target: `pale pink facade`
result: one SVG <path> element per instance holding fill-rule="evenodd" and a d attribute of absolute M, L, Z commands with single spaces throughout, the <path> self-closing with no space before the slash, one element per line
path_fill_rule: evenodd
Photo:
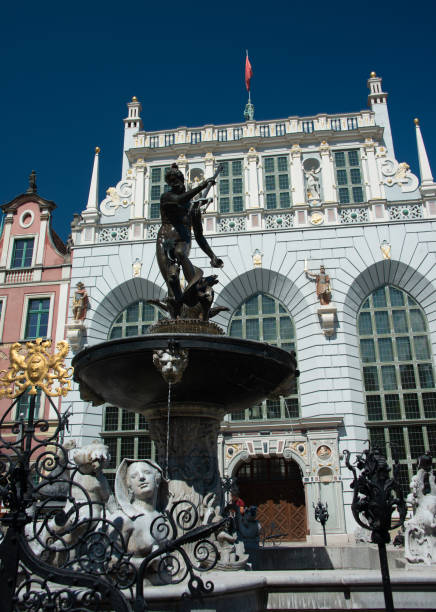
<path fill-rule="evenodd" d="M 66 246 L 51 227 L 51 213 L 56 208 L 56 204 L 37 195 L 35 186 L 2 207 L 4 218 L 0 241 L 0 370 L 7 369 L 9 362 L 9 348 L 13 342 L 31 340 L 39 336 L 52 340 L 53 349 L 59 340 L 64 339 L 69 297 L 69 287 L 71 271 L 71 259 Z M 47 400 L 41 397 L 38 413 L 40 418 L 52 419 L 54 415 Z M 0 415 L 3 415 L 11 404 L 11 400 L 0 400 Z M 13 420 L 18 414 L 14 409 L 10 416 Z M 59 407 L 59 399 L 54 401 Z"/>

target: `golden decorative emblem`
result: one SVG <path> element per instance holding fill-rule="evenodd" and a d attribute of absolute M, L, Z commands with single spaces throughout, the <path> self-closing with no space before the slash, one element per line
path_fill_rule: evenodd
<path fill-rule="evenodd" d="M 324 215 L 320 212 L 313 212 L 310 217 L 309 219 L 312 224 L 317 225 L 323 223 L 324 219 Z"/>
<path fill-rule="evenodd" d="M 32 342 L 28 342 L 24 345 L 18 342 L 13 343 L 10 349 L 9 358 L 10 362 L 9 369 L 0 371 L 0 398 L 6 397 L 15 398 L 27 390 L 29 395 L 36 395 L 38 387 L 42 389 L 46 395 L 53 397 L 65 396 L 71 387 L 72 368 L 65 368 L 65 359 L 69 350 L 68 342 L 61 340 L 55 345 L 59 352 L 54 354 L 47 352 L 52 344 L 51 340 L 45 340 L 39 338 Z M 56 380 L 60 385 L 53 390 L 53 384 Z"/>

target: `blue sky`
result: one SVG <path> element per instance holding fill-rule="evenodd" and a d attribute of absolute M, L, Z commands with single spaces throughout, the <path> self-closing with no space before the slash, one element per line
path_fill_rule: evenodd
<path fill-rule="evenodd" d="M 319 112 L 353 112 L 366 107 L 366 80 L 373 69 L 383 78 L 384 90 L 389 92 L 389 107 L 397 157 L 418 172 L 413 118 L 418 115 L 432 166 L 436 175 L 436 123 L 434 119 L 435 75 L 435 5 L 433 0 L 410 2 L 339 1 L 321 2 L 261 1 L 227 2 L 149 2 L 134 0 L 120 2 L 93 0 L 64 3 L 41 0 L 37 2 L 4 3 L 0 12 L 1 83 L 0 115 L 2 139 L 1 202 L 6 202 L 27 189 L 27 176 L 33 168 L 38 172 L 38 193 L 58 204 L 53 226 L 65 240 L 72 214 L 85 208 L 95 145 L 101 146 L 101 194 L 120 179 L 123 129 L 122 119 L 126 116 L 126 103 L 135 94 L 143 105 L 142 114 L 145 130 L 241 121 L 246 98 L 244 81 L 244 53 L 248 47 L 253 68 L 252 91 L 256 119 L 315 114 Z"/>

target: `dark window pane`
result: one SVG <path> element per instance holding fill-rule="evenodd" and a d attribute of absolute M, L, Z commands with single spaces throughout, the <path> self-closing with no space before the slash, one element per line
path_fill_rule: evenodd
<path fill-rule="evenodd" d="M 115 468 L 117 465 L 117 438 L 104 438 L 104 444 L 109 447 L 108 448 L 110 455 L 110 460 L 105 466 L 106 468 L 111 469 Z"/>
<path fill-rule="evenodd" d="M 407 323 L 406 312 L 398 310 L 399 311 L 393 311 L 392 313 L 394 328 L 395 333 L 408 333 L 408 327 Z"/>
<path fill-rule="evenodd" d="M 352 184 L 357 185 L 361 183 L 361 176 L 360 169 L 356 168 L 354 168 L 350 170 L 350 174 L 351 182 Z"/>
<path fill-rule="evenodd" d="M 386 442 L 385 437 L 384 428 L 380 427 L 376 428 L 371 427 L 369 430 L 369 434 L 371 446 L 372 449 L 378 448 L 386 457 Z"/>
<path fill-rule="evenodd" d="M 381 400 L 380 396 L 374 395 L 367 395 L 366 398 L 368 420 L 372 421 L 373 420 L 382 420 L 382 411 Z"/>
<path fill-rule="evenodd" d="M 104 429 L 107 431 L 114 431 L 118 430 L 118 419 L 119 409 L 116 407 L 112 407 L 110 406 L 105 408 L 105 420 Z"/>
<path fill-rule="evenodd" d="M 259 332 L 259 320 L 257 319 L 247 319 L 246 322 L 246 338 L 252 340 L 258 340 L 260 339 Z"/>
<path fill-rule="evenodd" d="M 409 426 L 408 429 L 409 442 L 410 454 L 412 458 L 417 458 L 421 455 L 426 451 L 424 440 L 423 431 L 421 426 Z"/>
<path fill-rule="evenodd" d="M 265 172 L 274 172 L 274 158 L 272 157 L 266 157 L 268 158 L 264 158 L 264 168 Z M 284 158 L 280 158 L 278 159 L 282 159 Z"/>
<path fill-rule="evenodd" d="M 280 195 L 280 207 L 282 208 L 286 208 L 290 207 L 290 196 L 288 192 L 281 192 Z"/>
<path fill-rule="evenodd" d="M 110 339 L 113 339 L 122 337 L 122 327 L 114 327 L 111 332 L 110 335 Z"/>
<path fill-rule="evenodd" d="M 436 425 L 427 426 L 427 433 L 429 445 L 429 449 L 433 457 L 435 457 L 436 455 Z"/>
<path fill-rule="evenodd" d="M 276 318 L 263 318 L 263 341 L 269 341 L 276 340 L 277 336 L 276 323 Z"/>
<path fill-rule="evenodd" d="M 259 311 L 258 306 L 258 295 L 254 295 L 246 301 L 245 305 L 246 307 L 246 315 L 257 315 Z"/>
<path fill-rule="evenodd" d="M 388 313 L 384 311 L 375 312 L 375 317 L 376 329 L 378 334 L 385 334 L 390 332 L 390 324 L 389 320 Z M 362 313 L 365 314 L 367 313 Z"/>
<path fill-rule="evenodd" d="M 423 401 L 424 413 L 426 418 L 436 418 L 436 393 L 423 393 L 422 396 Z"/>
<path fill-rule="evenodd" d="M 352 188 L 353 196 L 353 201 L 357 203 L 363 202 L 364 201 L 363 190 L 361 187 L 354 187 Z"/>
<path fill-rule="evenodd" d="M 410 343 L 409 337 L 399 337 L 396 339 L 398 358 L 401 361 L 410 361 L 412 358 Z"/>
<path fill-rule="evenodd" d="M 258 404 L 254 406 L 253 406 L 248 409 L 248 419 L 251 420 L 256 420 L 261 419 L 263 418 L 262 409 L 262 404 Z"/>
<path fill-rule="evenodd" d="M 399 420 L 401 417 L 400 405 L 399 396 L 395 394 L 386 394 L 385 397 L 385 401 L 386 415 L 388 420 Z"/>
<path fill-rule="evenodd" d="M 381 369 L 382 378 L 383 386 L 384 390 L 390 390 L 397 389 L 397 382 L 396 377 L 395 366 L 382 366 Z"/>
<path fill-rule="evenodd" d="M 390 427 L 388 431 L 390 440 L 391 452 L 393 457 L 398 457 L 398 459 L 406 459 L 406 451 L 404 439 L 404 433 L 402 427 Z"/>
<path fill-rule="evenodd" d="M 233 411 L 231 414 L 231 419 L 232 421 L 245 420 L 245 410 L 239 410 L 237 411 Z"/>
<path fill-rule="evenodd" d="M 335 163 L 337 167 L 341 167 L 345 166 L 345 152 L 341 151 L 342 152 L 335 152 Z"/>
<path fill-rule="evenodd" d="M 363 363 L 376 362 L 375 355 L 374 341 L 370 339 L 362 339 L 360 342 L 361 352 Z"/>
<path fill-rule="evenodd" d="M 379 390 L 379 384 L 377 372 L 377 368 L 374 366 L 368 366 L 363 368 L 364 377 L 365 391 L 372 391 Z"/>
<path fill-rule="evenodd" d="M 262 295 L 262 313 L 265 314 L 270 314 L 275 312 L 275 303 L 273 299 L 265 295 Z"/>
<path fill-rule="evenodd" d="M 408 465 L 403 464 L 399 466 L 398 480 L 399 484 L 404 496 L 406 496 L 410 491 L 411 471 Z"/>
<path fill-rule="evenodd" d="M 362 307 L 362 309 L 365 309 L 370 308 L 369 298 L 367 298 L 363 304 Z"/>
<path fill-rule="evenodd" d="M 358 166 L 359 164 L 359 158 L 358 151 L 356 150 L 350 150 L 352 151 L 348 151 L 348 161 L 350 166 Z"/>
<path fill-rule="evenodd" d="M 122 413 L 122 430 L 134 430 L 135 428 L 135 413 L 130 411 L 124 410 L 123 408 Z"/>
<path fill-rule="evenodd" d="M 413 365 L 400 365 L 400 373 L 401 385 L 403 389 L 412 389 L 416 388 L 416 383 L 414 370 Z"/>
<path fill-rule="evenodd" d="M 414 309 L 410 310 L 410 320 L 413 332 L 421 332 L 426 331 L 425 321 L 423 315 L 420 310 L 417 310 Z"/>
<path fill-rule="evenodd" d="M 418 396 L 414 393 L 412 394 L 405 394 L 404 397 L 405 414 L 407 419 L 420 418 Z"/>
<path fill-rule="evenodd" d="M 279 172 L 282 172 L 287 171 L 288 168 L 287 157 L 278 157 L 277 160 L 277 168 Z"/>
<path fill-rule="evenodd" d="M 380 361 L 386 362 L 393 361 L 393 353 L 392 342 L 391 338 L 379 338 L 378 341 L 378 345 Z"/>
<path fill-rule="evenodd" d="M 243 337 L 242 332 L 242 321 L 240 320 L 233 320 L 231 324 L 230 332 L 230 336 L 235 337 L 241 338 Z"/>
<path fill-rule="evenodd" d="M 235 212 L 239 212 L 243 210 L 243 202 L 242 197 L 238 196 L 234 196 L 236 197 L 233 197 L 233 209 Z"/>
<path fill-rule="evenodd" d="M 265 187 L 267 191 L 274 191 L 275 189 L 275 176 L 273 175 L 269 175 L 265 177 Z"/>
<path fill-rule="evenodd" d="M 402 291 L 399 290 L 393 287 L 389 287 L 389 292 L 390 296 L 391 306 L 403 306 L 404 304 L 404 297 Z"/>
<path fill-rule="evenodd" d="M 275 209 L 277 206 L 276 194 L 274 193 L 267 193 L 266 196 L 266 204 L 267 209 Z"/>
<path fill-rule="evenodd" d="M 139 436 L 138 439 L 138 459 L 151 459 L 152 455 L 152 446 L 151 439 L 147 436 Z"/>
<path fill-rule="evenodd" d="M 367 335 L 372 334 L 372 329 L 371 314 L 368 312 L 362 312 L 359 317 L 359 333 L 362 335 Z"/>
<path fill-rule="evenodd" d="M 134 437 L 122 437 L 121 440 L 120 456 L 122 459 L 125 458 L 134 458 Z"/>
<path fill-rule="evenodd" d="M 382 308 L 387 306 L 386 299 L 385 289 L 386 288 L 382 287 L 373 292 L 372 296 L 373 298 L 374 308 Z"/>
<path fill-rule="evenodd" d="M 421 387 L 426 388 L 433 388 L 434 386 L 433 368 L 431 364 L 419 364 L 418 369 Z"/>
<path fill-rule="evenodd" d="M 337 184 L 340 185 L 347 185 L 347 175 L 346 170 L 337 170 Z"/>
<path fill-rule="evenodd" d="M 267 418 L 271 419 L 276 418 L 281 418 L 281 411 L 280 400 L 268 400 L 266 401 L 267 413 Z"/>
<path fill-rule="evenodd" d="M 428 344 L 428 340 L 426 336 L 415 336 L 414 339 L 415 355 L 417 360 L 423 360 L 430 359 L 430 353 Z"/>
<path fill-rule="evenodd" d="M 299 410 L 299 403 L 298 398 L 285 398 L 285 404 L 287 411 L 287 415 L 285 415 L 289 418 L 299 418 L 300 415 Z"/>
<path fill-rule="evenodd" d="M 288 317 L 280 317 L 280 336 L 282 340 L 294 338 L 294 327 L 292 322 L 290 318 Z"/>

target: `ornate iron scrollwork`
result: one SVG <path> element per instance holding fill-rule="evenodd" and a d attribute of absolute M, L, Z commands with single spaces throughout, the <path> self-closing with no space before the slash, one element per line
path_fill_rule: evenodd
<path fill-rule="evenodd" d="M 68 352 L 68 344 L 63 341 L 57 345 L 59 352 L 53 355 L 49 354 L 50 342 L 37 339 L 34 343 L 14 344 L 11 349 L 11 364 L 9 369 L 0 373 L 0 396 L 15 399 L 0 421 L 0 498 L 4 512 L 0 519 L 3 535 L 0 545 L 0 588 L 2 595 L 2 610 L 42 610 L 85 611 L 106 608 L 123 612 L 147 610 L 143 584 L 152 578 L 159 583 L 176 583 L 187 579 L 188 594 L 195 596 L 213 592 L 213 582 L 204 582 L 196 573 L 212 570 L 220 556 L 212 536 L 226 527 L 227 519 L 198 527 L 198 510 L 191 501 L 179 501 L 159 515 L 151 524 L 150 531 L 155 543 L 151 552 L 139 560 L 129 551 L 122 527 L 122 520 L 108 512 L 104 481 L 98 481 L 102 463 L 106 458 L 103 444 L 92 450 L 90 459 L 101 491 L 91 493 L 84 480 L 90 475 L 84 467 L 71 459 L 67 443 L 61 443 L 69 414 L 62 415 L 50 397 L 65 395 L 70 387 L 71 370 L 65 368 L 64 360 Z M 56 421 L 37 417 L 35 408 L 38 389 L 48 397 Z M 13 412 L 20 396 L 27 390 L 30 398 L 28 416 L 21 414 L 14 418 Z M 55 380 L 59 385 L 53 390 Z"/>

